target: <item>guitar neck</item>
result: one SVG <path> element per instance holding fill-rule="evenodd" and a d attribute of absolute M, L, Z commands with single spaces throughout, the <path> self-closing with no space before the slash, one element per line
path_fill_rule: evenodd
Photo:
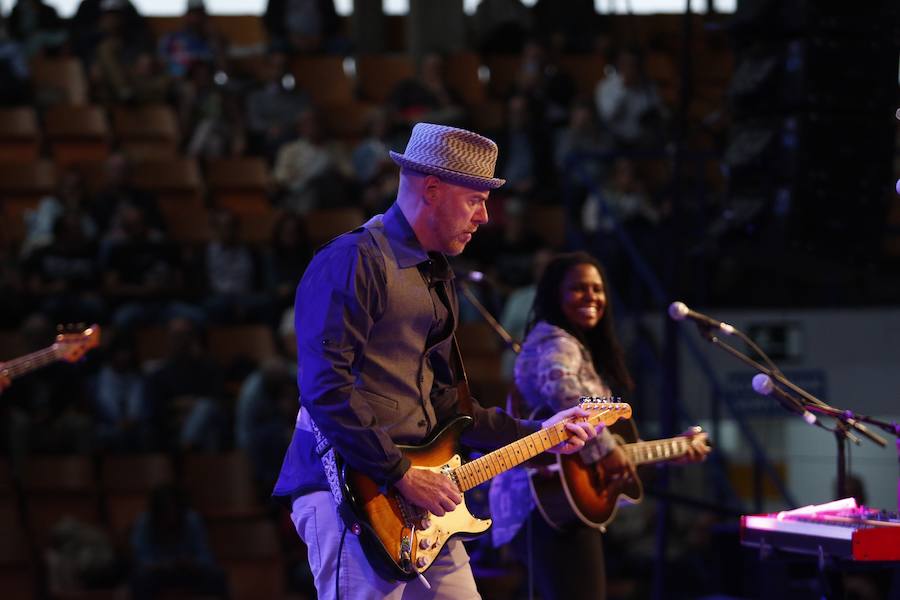
<path fill-rule="evenodd" d="M 561 422 L 529 435 L 508 445 L 493 451 L 458 467 L 454 471 L 459 488 L 464 492 L 469 490 L 561 443 L 569 438 L 565 428 L 565 422 Z"/>
<path fill-rule="evenodd" d="M 0 372 L 9 378 L 14 379 L 24 375 L 31 371 L 47 365 L 59 359 L 59 355 L 55 345 L 8 361 L 0 363 Z"/>
<path fill-rule="evenodd" d="M 682 436 L 671 438 L 626 444 L 621 446 L 628 457 L 635 465 L 659 463 L 678 459 L 686 455 L 691 443 L 690 438 Z"/>

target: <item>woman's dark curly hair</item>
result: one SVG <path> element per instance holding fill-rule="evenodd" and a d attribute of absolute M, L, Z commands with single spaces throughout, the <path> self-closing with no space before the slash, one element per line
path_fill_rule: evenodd
<path fill-rule="evenodd" d="M 589 351 L 596 369 L 614 387 L 629 392 L 633 390 L 634 384 L 626 365 L 623 351 L 616 336 L 612 310 L 609 284 L 603 267 L 597 259 L 585 252 L 575 252 L 556 255 L 547 265 L 539 280 L 527 330 L 530 331 L 539 321 L 545 321 L 552 325 L 562 328 L 580 340 Z M 561 301 L 562 284 L 568 271 L 573 267 L 582 264 L 592 265 L 598 270 L 606 292 L 607 300 L 603 315 L 597 326 L 585 332 L 571 324 L 562 312 Z"/>

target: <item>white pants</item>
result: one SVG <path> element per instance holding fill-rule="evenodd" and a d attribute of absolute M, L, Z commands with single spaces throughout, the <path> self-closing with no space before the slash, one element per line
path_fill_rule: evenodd
<path fill-rule="evenodd" d="M 331 492 L 320 491 L 297 497 L 293 504 L 291 518 L 299 535 L 308 547 L 308 559 L 320 600 L 479 600 L 467 552 L 459 540 L 450 540 L 424 575 L 431 587 L 430 591 L 417 579 L 408 582 L 385 580 L 373 570 L 366 558 L 357 536 L 347 530 L 342 549 L 340 540 L 345 527 L 337 513 Z"/>

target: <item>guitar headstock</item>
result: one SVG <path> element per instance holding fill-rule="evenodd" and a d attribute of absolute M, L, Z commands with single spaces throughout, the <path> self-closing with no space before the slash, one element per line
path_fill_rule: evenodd
<path fill-rule="evenodd" d="M 58 334 L 53 345 L 53 349 L 57 357 L 61 360 L 69 362 L 76 362 L 82 358 L 87 352 L 99 346 L 100 342 L 100 329 L 99 325 L 95 324 L 86 328 L 82 325 L 76 326 L 69 326 Z"/>
<path fill-rule="evenodd" d="M 630 405 L 624 402 L 620 402 L 621 398 L 615 397 L 595 397 L 583 396 L 580 401 L 579 406 L 589 413 L 587 420 L 592 423 L 597 423 L 601 422 L 606 425 L 610 425 L 621 419 L 631 418 L 632 410 Z"/>

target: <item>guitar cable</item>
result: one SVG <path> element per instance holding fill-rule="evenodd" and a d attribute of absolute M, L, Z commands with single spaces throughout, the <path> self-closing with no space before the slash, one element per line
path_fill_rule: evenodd
<path fill-rule="evenodd" d="M 335 571 L 335 600 L 340 600 L 340 572 L 341 560 L 347 529 L 346 524 L 342 528 L 341 536 L 339 545 Z"/>

